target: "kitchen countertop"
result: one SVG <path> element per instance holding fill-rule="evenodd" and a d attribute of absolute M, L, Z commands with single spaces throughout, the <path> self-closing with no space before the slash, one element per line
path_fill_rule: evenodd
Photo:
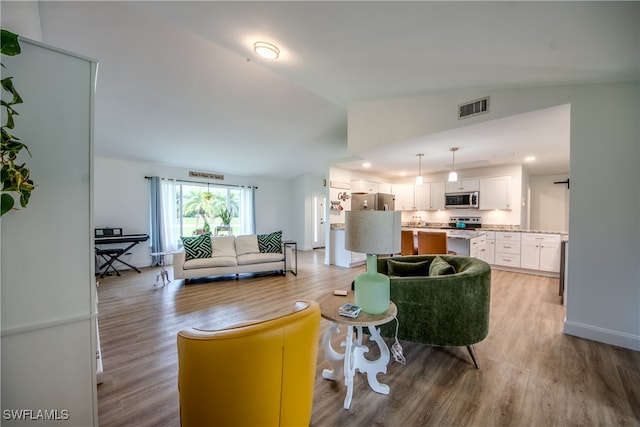
<path fill-rule="evenodd" d="M 515 228 L 507 228 L 513 226 L 494 226 L 490 225 L 477 228 L 454 228 L 449 226 L 431 225 L 403 225 L 402 229 L 409 229 L 417 231 L 422 230 L 462 230 L 483 232 L 492 231 L 508 232 L 529 233 L 536 233 L 553 234 L 568 235 L 568 232 L 557 231 L 539 230 Z"/>
<path fill-rule="evenodd" d="M 454 228 L 445 224 L 411 225 L 407 224 L 402 225 L 402 229 L 417 231 L 426 231 L 430 230 L 437 231 L 444 230 L 442 231 L 453 232 L 448 237 L 469 239 L 480 235 L 484 232 L 493 231 L 528 233 L 558 234 L 563 237 L 563 240 L 568 240 L 568 233 L 560 231 L 536 230 L 514 228 L 510 228 L 516 226 L 493 225 L 489 225 L 478 228 Z M 344 223 L 335 223 L 330 225 L 330 229 L 335 230 L 344 230 Z M 463 231 L 465 236 L 455 236 L 455 231 Z M 468 233 L 474 231 L 477 233 Z"/>
<path fill-rule="evenodd" d="M 468 240 L 475 237 L 483 235 L 485 230 L 475 229 L 471 228 L 467 229 L 445 228 L 423 227 L 401 227 L 405 230 L 410 230 L 415 232 L 420 231 L 428 231 L 437 232 L 444 231 L 447 233 L 447 237 L 451 238 Z"/>

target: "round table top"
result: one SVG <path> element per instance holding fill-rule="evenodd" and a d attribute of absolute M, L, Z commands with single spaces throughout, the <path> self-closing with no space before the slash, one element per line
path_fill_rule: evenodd
<path fill-rule="evenodd" d="M 370 326 L 381 325 L 390 322 L 395 316 L 397 312 L 396 305 L 390 301 L 390 306 L 386 312 L 379 314 L 368 314 L 363 311 L 355 318 L 351 318 L 338 314 L 338 308 L 347 303 L 354 304 L 354 292 L 350 290 L 346 296 L 339 296 L 329 293 L 321 296 L 318 301 L 321 309 L 321 314 L 323 318 L 334 322 L 356 326 Z"/>

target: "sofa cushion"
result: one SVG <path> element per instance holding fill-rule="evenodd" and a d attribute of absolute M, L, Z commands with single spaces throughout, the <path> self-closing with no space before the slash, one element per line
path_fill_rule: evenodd
<path fill-rule="evenodd" d="M 439 276 L 444 275 L 455 274 L 456 272 L 454 267 L 442 258 L 436 255 L 432 261 L 429 267 L 429 276 Z"/>
<path fill-rule="evenodd" d="M 281 253 L 282 231 L 277 231 L 272 233 L 266 234 L 261 234 L 257 235 L 259 249 L 261 253 Z"/>
<path fill-rule="evenodd" d="M 281 253 L 260 253 L 256 254 L 249 254 L 239 255 L 237 258 L 238 265 L 244 265 L 265 263 L 272 262 L 282 261 L 284 259 L 284 255 Z"/>
<path fill-rule="evenodd" d="M 255 235 L 244 235 L 235 237 L 235 249 L 238 256 L 246 254 L 255 254 L 260 253 L 257 236 Z"/>
<path fill-rule="evenodd" d="M 185 252 L 185 259 L 187 260 L 205 258 L 210 258 L 212 254 L 212 248 L 211 237 L 209 233 L 199 235 L 197 236 L 185 236 L 181 238 Z"/>
<path fill-rule="evenodd" d="M 214 237 L 212 240 L 212 257 L 236 257 L 235 240 L 235 236 L 223 236 L 221 237 Z"/>
<path fill-rule="evenodd" d="M 406 262 L 390 259 L 387 260 L 388 270 L 388 276 L 395 276 L 405 277 L 414 276 L 429 276 L 429 267 L 430 261 L 410 262 Z"/>
<path fill-rule="evenodd" d="M 217 256 L 219 257 L 214 257 L 195 259 L 189 260 L 184 263 L 183 267 L 185 270 L 206 268 L 217 267 L 234 267 L 238 265 L 236 257 Z"/>

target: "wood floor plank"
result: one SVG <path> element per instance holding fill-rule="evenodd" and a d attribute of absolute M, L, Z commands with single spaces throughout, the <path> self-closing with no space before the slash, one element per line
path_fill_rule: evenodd
<path fill-rule="evenodd" d="M 321 371 L 331 366 L 319 350 L 311 425 L 315 427 L 336 426 L 578 426 L 640 426 L 640 353 L 564 335 L 562 331 L 565 312 L 557 295 L 558 279 L 493 270 L 492 276 L 490 336 L 475 346 L 481 369 L 475 369 L 465 348 L 442 348 L 401 341 L 407 361 L 405 366 L 391 360 L 386 374 L 379 374 L 378 379 L 392 388 L 389 395 L 377 394 L 370 389 L 364 374 L 356 374 L 353 400 L 349 411 L 342 408 L 346 390 L 343 383 L 322 379 Z M 104 383 L 98 386 L 99 421 L 101 426 L 179 426 L 176 335 L 180 329 L 194 326 L 211 330 L 238 322 L 266 317 L 287 311 L 296 299 L 315 299 L 337 288 L 347 289 L 363 267 L 349 269 L 324 265 L 324 250 L 299 252 L 299 274 L 245 276 L 237 280 L 232 276 L 206 280 L 194 280 L 188 286 L 177 280 L 164 287 L 154 285 L 158 269 L 147 268 L 140 274 L 126 270 L 121 277 L 107 277 L 99 281 L 99 320 L 104 368 Z M 328 321 L 321 320 L 321 334 L 328 328 Z M 334 345 L 338 347 L 342 337 L 335 337 Z M 376 354 L 376 348 L 371 346 L 371 358 Z"/>

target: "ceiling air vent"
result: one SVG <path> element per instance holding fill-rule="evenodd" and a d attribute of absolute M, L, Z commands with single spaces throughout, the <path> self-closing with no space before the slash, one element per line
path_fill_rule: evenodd
<path fill-rule="evenodd" d="M 489 112 L 489 97 L 485 97 L 480 99 L 479 99 L 462 104 L 458 105 L 458 118 L 460 119 L 470 117 Z"/>

